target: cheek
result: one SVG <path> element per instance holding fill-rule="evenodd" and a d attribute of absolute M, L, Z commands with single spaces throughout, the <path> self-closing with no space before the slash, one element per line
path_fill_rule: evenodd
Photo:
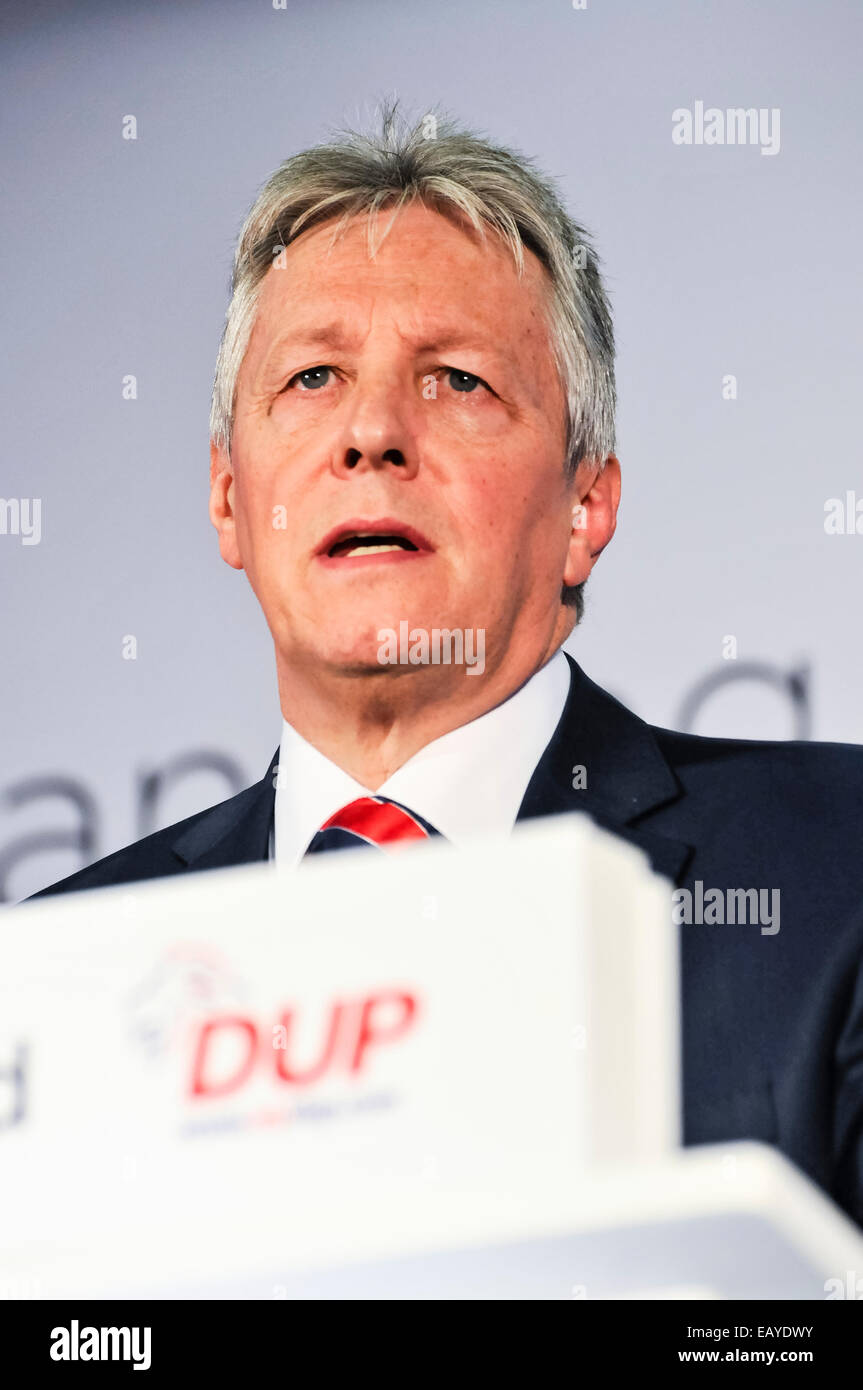
<path fill-rule="evenodd" d="M 278 486 L 277 476 L 257 469 L 245 471 L 235 483 L 235 512 L 239 543 L 247 568 L 266 567 L 274 551 L 284 552 L 291 525 L 291 513 L 290 500 Z"/>
<path fill-rule="evenodd" d="M 457 500 L 456 513 L 469 518 L 469 526 L 477 542 L 511 553 L 537 547 L 537 537 L 542 537 L 560 508 L 561 487 L 556 478 L 553 486 L 550 481 L 551 469 L 546 469 L 537 456 L 512 458 L 502 453 L 495 458 L 493 467 L 482 467 L 477 470 Z"/>
<path fill-rule="evenodd" d="M 473 548 L 478 558 L 476 568 L 506 578 L 510 592 L 522 594 L 535 586 L 555 590 L 560 584 L 569 542 L 568 515 L 556 467 L 544 475 L 536 469 L 507 478 L 502 477 L 494 488 L 483 489 L 474 499 Z"/>
<path fill-rule="evenodd" d="M 501 488 L 501 478 L 483 463 L 477 463 L 470 471 L 455 479 L 451 478 L 441 490 L 439 495 L 451 517 L 453 530 L 460 539 L 464 559 L 471 568 L 479 568 L 492 557 L 505 542 L 505 537 L 511 521 L 510 508 L 506 488 Z"/>

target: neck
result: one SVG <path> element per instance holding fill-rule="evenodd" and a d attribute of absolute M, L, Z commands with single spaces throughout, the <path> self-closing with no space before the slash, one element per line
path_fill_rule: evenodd
<path fill-rule="evenodd" d="M 305 667 L 293 657 L 289 663 L 277 652 L 279 691 L 283 717 L 302 737 L 368 790 L 374 791 L 427 744 L 487 713 L 517 692 L 556 652 L 561 641 L 553 639 L 543 651 L 526 654 L 519 663 L 508 657 L 495 671 L 488 667 L 481 677 L 470 678 L 463 667 L 423 666 L 347 670 L 318 665 Z"/>

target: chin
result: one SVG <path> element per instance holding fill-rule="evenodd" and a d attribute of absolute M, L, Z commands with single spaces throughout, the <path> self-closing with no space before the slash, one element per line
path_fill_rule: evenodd
<path fill-rule="evenodd" d="M 320 666 L 327 667 L 332 674 L 368 679 L 378 678 L 381 682 L 390 681 L 416 668 L 407 666 L 382 663 L 378 658 L 376 645 L 371 651 L 358 649 L 351 651 L 340 650 L 336 652 L 329 650 L 319 656 Z"/>
<path fill-rule="evenodd" d="M 345 624 L 343 618 L 337 623 L 324 620 L 314 637 L 320 661 L 329 667 L 359 674 L 392 674 L 394 668 L 381 655 L 382 643 L 378 633 L 392 625 L 384 619 L 370 623 L 360 619 Z"/>

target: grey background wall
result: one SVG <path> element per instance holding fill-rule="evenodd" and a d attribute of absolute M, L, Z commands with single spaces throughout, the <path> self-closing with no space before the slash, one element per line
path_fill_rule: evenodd
<path fill-rule="evenodd" d="M 2 499 L 41 499 L 41 540 L 27 545 L 8 507 L 0 547 L 3 675 L 0 732 L 0 892 L 16 898 L 261 776 L 278 738 L 280 723 L 269 634 L 243 577 L 222 565 L 206 514 L 208 398 L 234 239 L 255 191 L 281 159 L 396 92 L 419 115 L 436 106 L 538 158 L 598 240 L 616 313 L 624 490 L 619 530 L 590 583 L 587 619 L 568 645 L 590 674 L 652 721 L 727 736 L 863 740 L 862 535 L 828 533 L 824 506 L 863 488 L 858 429 L 862 353 L 860 68 L 863 9 L 856 0 L 657 0 L 521 0 L 319 0 L 125 3 L 19 4 L 2 10 L 3 249 Z M 780 151 L 765 156 L 758 145 L 676 145 L 671 112 L 696 104 L 780 110 Z M 717 675 L 724 683 L 695 710 L 683 706 L 698 682 Z M 177 762 L 199 752 L 224 758 L 223 768 Z M 123 379 L 134 374 L 138 398 L 124 400 Z M 122 138 L 127 115 L 137 118 L 137 140 Z M 137 659 L 123 659 L 125 637 L 137 638 Z M 754 661 L 767 679 L 739 679 Z M 736 400 L 722 386 L 729 373 L 737 378 Z"/>

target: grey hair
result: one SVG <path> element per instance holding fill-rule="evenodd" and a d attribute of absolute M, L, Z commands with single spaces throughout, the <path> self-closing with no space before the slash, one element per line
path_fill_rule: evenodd
<path fill-rule="evenodd" d="M 554 184 L 526 158 L 456 126 L 451 120 L 430 113 L 412 125 L 402 119 L 394 102 L 382 108 L 380 133 L 365 135 L 351 130 L 287 159 L 267 181 L 243 224 L 235 254 L 230 299 L 216 367 L 210 422 L 211 439 L 230 456 L 237 380 L 253 327 L 261 285 L 278 254 L 304 231 L 338 217 L 335 236 L 357 215 L 368 213 L 370 252 L 378 212 L 417 200 L 441 213 L 469 222 L 481 236 L 490 227 L 510 250 L 521 274 L 526 246 L 543 264 L 550 280 L 549 323 L 552 349 L 566 397 L 566 467 L 572 475 L 583 460 L 601 465 L 614 448 L 615 393 L 613 328 L 609 305 L 589 233 L 567 214 Z M 564 598 L 581 618 L 583 585 L 564 590 Z"/>

